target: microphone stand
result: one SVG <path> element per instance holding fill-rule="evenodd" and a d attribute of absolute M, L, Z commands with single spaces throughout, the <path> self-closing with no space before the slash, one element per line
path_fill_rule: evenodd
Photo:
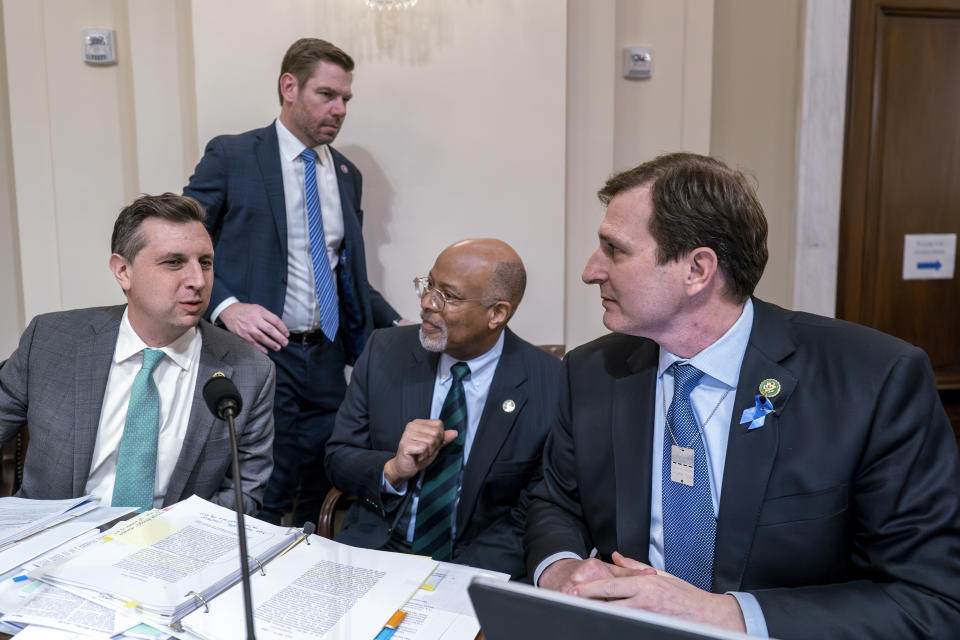
<path fill-rule="evenodd" d="M 221 417 L 226 420 L 230 434 L 232 461 L 232 474 L 234 487 L 235 507 L 237 518 L 242 586 L 247 634 L 247 640 L 255 640 L 252 599 L 248 561 L 247 542 L 244 521 L 244 514 L 239 467 L 238 444 L 234 421 L 234 417 L 237 410 L 236 404 L 230 402 L 221 407 Z"/>

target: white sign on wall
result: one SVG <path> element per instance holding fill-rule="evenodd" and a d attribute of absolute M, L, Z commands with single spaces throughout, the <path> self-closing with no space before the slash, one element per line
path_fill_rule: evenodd
<path fill-rule="evenodd" d="M 957 234 L 905 234 L 903 269 L 903 280 L 932 279 L 950 279 L 954 277 L 956 251 Z"/>

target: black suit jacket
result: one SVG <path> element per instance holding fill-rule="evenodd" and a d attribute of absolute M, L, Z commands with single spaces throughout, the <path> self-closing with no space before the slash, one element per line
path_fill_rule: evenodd
<path fill-rule="evenodd" d="M 538 475 L 543 444 L 556 406 L 560 361 L 517 337 L 507 329 L 502 353 L 464 470 L 452 561 L 521 576 L 524 572 L 522 540 L 528 487 Z M 425 351 L 419 343 L 418 325 L 374 332 L 356 366 L 333 433 L 327 445 L 325 466 L 335 487 L 361 498 L 351 509 L 336 540 L 352 545 L 378 549 L 387 543 L 394 524 L 414 492 L 408 491 L 403 503 L 388 510 L 381 498 L 380 485 L 384 464 L 395 455 L 407 422 L 429 418 L 439 354 Z M 506 412 L 502 405 L 512 399 L 515 409 Z"/>
<path fill-rule="evenodd" d="M 742 366 L 731 423 L 719 511 L 713 574 L 713 591 L 749 591 L 758 598 L 772 636 L 783 638 L 869 638 L 954 637 L 960 627 L 960 477 L 956 444 L 938 396 L 929 360 L 919 348 L 858 325 L 781 309 L 755 299 L 754 324 Z M 594 546 L 605 559 L 615 550 L 645 562 L 648 555 L 650 515 L 652 436 L 659 345 L 646 339 L 613 334 L 584 345 L 567 356 L 558 418 L 544 453 L 544 479 L 531 498 L 526 539 L 530 572 L 551 554 L 565 549 L 586 556 Z M 743 409 L 753 406 L 759 383 L 769 377 L 780 381 L 783 390 L 772 400 L 775 411 L 760 429 L 739 424 Z"/>
<path fill-rule="evenodd" d="M 234 295 L 240 302 L 260 304 L 278 316 L 282 316 L 287 284 L 287 224 L 282 173 L 276 123 L 236 135 L 225 135 L 212 138 L 183 193 L 197 199 L 206 211 L 205 225 L 210 233 L 215 249 L 215 276 L 208 315 L 226 298 Z M 368 282 L 362 233 L 363 212 L 361 208 L 362 178 L 356 166 L 330 146 L 338 182 L 344 226 L 344 236 L 338 277 L 342 310 L 345 321 L 341 325 L 350 361 L 358 355 L 366 338 L 375 326 L 389 326 L 399 315 Z"/>

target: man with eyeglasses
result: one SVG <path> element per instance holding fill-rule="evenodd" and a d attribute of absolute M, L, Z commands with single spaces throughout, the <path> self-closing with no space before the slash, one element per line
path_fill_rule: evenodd
<path fill-rule="evenodd" d="M 509 245 L 496 239 L 461 240 L 440 253 L 429 275 L 414 280 L 421 307 L 421 326 L 375 330 L 358 360 L 326 450 L 326 468 L 335 487 L 358 497 L 336 539 L 350 545 L 429 555 L 436 559 L 505 572 L 516 578 L 525 574 L 522 543 L 528 489 L 539 476 L 541 452 L 557 400 L 560 361 L 514 335 L 506 326 L 522 298 L 527 277 L 521 259 Z"/>

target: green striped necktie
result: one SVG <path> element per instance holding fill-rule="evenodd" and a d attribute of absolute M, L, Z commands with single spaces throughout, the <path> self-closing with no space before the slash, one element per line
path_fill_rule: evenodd
<path fill-rule="evenodd" d="M 412 552 L 421 555 L 427 555 L 439 560 L 451 560 L 453 544 L 453 530 L 463 459 L 463 447 L 467 423 L 467 409 L 463 381 L 471 372 L 465 362 L 456 362 L 451 369 L 452 383 L 441 410 L 440 417 L 446 430 L 458 430 L 458 436 L 441 449 L 437 457 L 425 471 L 417 509 Z"/>

